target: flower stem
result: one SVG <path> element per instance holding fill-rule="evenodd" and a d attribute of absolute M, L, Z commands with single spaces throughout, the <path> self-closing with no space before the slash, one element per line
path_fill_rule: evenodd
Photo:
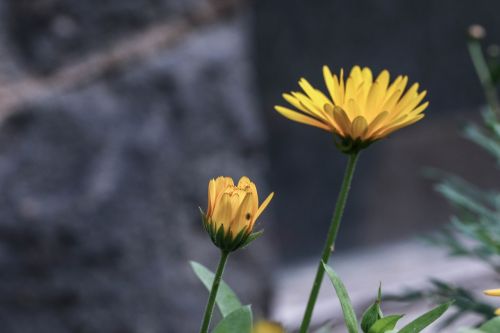
<path fill-rule="evenodd" d="M 480 42 L 476 39 L 471 39 L 468 43 L 468 47 L 469 53 L 473 63 L 474 67 L 482 85 L 488 105 L 493 113 L 497 118 L 500 118 L 500 104 L 498 96 L 496 90 L 495 85 L 492 78 L 491 73 L 484 55 L 482 50 Z"/>
<path fill-rule="evenodd" d="M 207 333 L 209 328 L 210 322 L 212 316 L 213 310 L 215 303 L 216 297 L 221 280 L 225 265 L 229 256 L 229 252 L 221 251 L 221 256 L 213 282 L 205 310 L 203 321 L 200 329 L 200 333 Z"/>
<path fill-rule="evenodd" d="M 306 333 L 310 324 L 314 308 L 321 285 L 324 274 L 324 270 L 322 262 L 327 263 L 329 259 L 331 252 L 333 252 L 335 242 L 348 195 L 355 168 L 360 153 L 354 153 L 349 155 L 349 157 L 342 183 L 340 192 L 338 196 L 334 212 L 328 232 L 327 238 L 325 244 L 322 254 L 321 260 L 318 265 L 315 279 L 312 287 L 307 305 L 299 332 L 302 333 Z"/>

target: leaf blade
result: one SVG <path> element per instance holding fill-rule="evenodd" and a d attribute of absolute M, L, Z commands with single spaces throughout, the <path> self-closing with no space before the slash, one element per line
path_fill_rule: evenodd
<path fill-rule="evenodd" d="M 216 299 L 216 303 L 223 317 L 225 317 L 234 311 L 242 307 L 242 305 L 238 298 L 232 289 L 223 281 L 221 281 L 217 294 Z M 214 273 L 204 266 L 197 262 L 191 261 L 190 264 L 195 274 L 210 292 L 214 278 Z"/>
<path fill-rule="evenodd" d="M 370 328 L 368 332 L 369 333 L 384 333 L 386 332 L 394 329 L 397 323 L 403 316 L 404 315 L 388 315 L 388 316 L 381 318 L 374 323 Z"/>
<path fill-rule="evenodd" d="M 420 332 L 425 328 L 431 324 L 441 316 L 449 307 L 453 302 L 447 302 L 436 307 L 425 313 L 411 322 L 401 329 L 398 333 L 416 333 Z"/>
<path fill-rule="evenodd" d="M 346 289 L 343 283 L 339 277 L 330 266 L 322 262 L 323 266 L 333 285 L 335 289 L 341 305 L 344 317 L 345 323 L 348 329 L 349 333 L 358 333 L 358 325 L 356 317 L 351 301 L 349 297 Z"/>
<path fill-rule="evenodd" d="M 214 329 L 211 333 L 236 333 L 234 332 L 243 333 L 251 333 L 252 329 L 252 314 L 250 305 L 246 305 L 235 310 L 230 313 L 221 320 Z"/>

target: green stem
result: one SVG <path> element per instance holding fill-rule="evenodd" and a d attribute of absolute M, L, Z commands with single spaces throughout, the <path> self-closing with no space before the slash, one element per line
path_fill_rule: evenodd
<path fill-rule="evenodd" d="M 299 333 L 306 333 L 310 324 L 314 308 L 321 285 L 324 274 L 324 270 L 322 262 L 327 263 L 329 259 L 331 252 L 333 252 L 335 242 L 348 195 L 355 168 L 360 153 L 352 153 L 349 157 L 339 195 L 338 196 L 335 208 L 322 254 L 321 260 L 318 265 L 316 276 L 311 291 Z"/>
<path fill-rule="evenodd" d="M 207 333 L 209 328 L 210 322 L 212 316 L 213 310 L 215 303 L 216 297 L 221 280 L 225 265 L 229 256 L 229 252 L 222 251 L 221 256 L 214 279 L 211 289 L 207 304 L 205 310 L 204 318 L 200 329 L 200 333 Z"/>
<path fill-rule="evenodd" d="M 500 118 L 500 105 L 496 91 L 495 86 L 492 79 L 491 74 L 485 59 L 481 46 L 480 42 L 476 39 L 471 39 L 468 43 L 468 47 L 469 53 L 473 63 L 475 69 L 483 88 L 487 102 L 493 113 L 497 118 Z"/>

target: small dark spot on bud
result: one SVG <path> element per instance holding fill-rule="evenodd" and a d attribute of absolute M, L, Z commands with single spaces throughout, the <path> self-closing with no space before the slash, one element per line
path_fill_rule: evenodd
<path fill-rule="evenodd" d="M 251 218 L 251 214 L 249 213 L 248 212 L 245 216 L 246 220 L 250 220 Z"/>

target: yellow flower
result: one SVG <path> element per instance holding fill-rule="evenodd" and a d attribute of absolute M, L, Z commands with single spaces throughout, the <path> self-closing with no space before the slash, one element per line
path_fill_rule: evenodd
<path fill-rule="evenodd" d="M 489 296 L 495 296 L 500 297 L 500 289 L 491 289 L 489 290 L 485 290 L 484 293 Z M 500 308 L 498 308 L 497 310 L 496 308 L 495 314 L 498 316 L 500 316 Z"/>
<path fill-rule="evenodd" d="M 285 333 L 285 332 L 284 328 L 280 325 L 276 323 L 262 320 L 254 324 L 253 333 Z"/>
<path fill-rule="evenodd" d="M 293 92 L 283 94 L 283 98 L 294 107 L 297 111 L 281 106 L 275 106 L 276 111 L 294 121 L 317 127 L 337 135 L 341 139 L 340 148 L 345 152 L 357 151 L 401 128 L 413 124 L 424 117 L 423 111 L 427 108 L 429 102 L 421 103 L 426 95 L 426 91 L 418 92 L 419 84 L 415 83 L 409 89 L 405 90 L 408 82 L 408 76 L 398 76 L 391 84 L 389 72 L 384 69 L 374 81 L 371 70 L 367 67 L 361 68 L 357 66 L 353 67 L 346 81 L 342 69 L 339 76 L 333 75 L 328 67 L 323 66 L 323 75 L 329 95 L 325 94 L 311 85 L 305 78 L 300 78 L 299 85 L 304 92 Z"/>
<path fill-rule="evenodd" d="M 253 230 L 256 221 L 272 199 L 274 193 L 271 193 L 260 206 L 257 189 L 254 183 L 248 177 L 241 177 L 236 187 L 231 177 L 219 177 L 210 181 L 208 187 L 208 206 L 206 214 L 203 214 L 204 225 L 211 238 L 215 245 L 225 251 L 233 251 L 246 244 Z"/>

